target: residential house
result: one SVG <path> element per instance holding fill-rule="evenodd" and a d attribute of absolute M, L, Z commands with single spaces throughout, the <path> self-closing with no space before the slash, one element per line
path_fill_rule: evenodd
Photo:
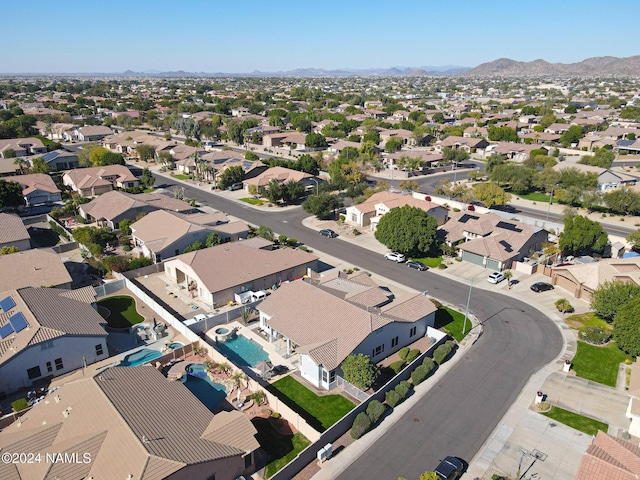
<path fill-rule="evenodd" d="M 81 168 L 70 170 L 65 172 L 62 178 L 63 184 L 69 187 L 83 197 L 88 197 L 100 195 L 118 188 L 121 189 L 137 187 L 140 183 L 138 178 L 132 174 L 130 169 L 124 165 L 114 164 L 97 167 Z"/>
<path fill-rule="evenodd" d="M 24 199 L 27 206 L 32 206 L 36 205 L 53 203 L 62 201 L 60 189 L 55 184 L 50 175 L 36 173 L 38 174 L 31 174 L 3 177 L 3 181 L 16 182 L 22 186 Z"/>
<path fill-rule="evenodd" d="M 165 275 L 172 284 L 177 284 L 186 289 L 194 299 L 206 303 L 212 308 L 226 304 L 235 300 L 235 295 L 243 292 L 264 290 L 276 285 L 302 277 L 317 269 L 317 257 L 302 250 L 288 248 L 273 250 L 268 250 L 260 246 L 256 248 L 249 239 L 220 245 L 180 255 L 165 262 Z M 270 248 L 271 243 L 267 242 L 266 248 Z"/>
<path fill-rule="evenodd" d="M 11 158 L 35 155 L 46 153 L 48 149 L 43 144 L 41 140 L 37 138 L 27 137 L 29 138 L 5 139 L 0 139 L 0 157 L 5 158 Z M 13 154 L 8 154 L 12 150 Z"/>
<path fill-rule="evenodd" d="M 636 480 L 640 475 L 640 447 L 634 443 L 608 434 L 602 431 L 598 431 L 584 454 L 575 478 L 577 480 Z M 631 435 L 636 435 L 637 430 Z"/>
<path fill-rule="evenodd" d="M 393 166 L 393 165 L 397 165 L 399 160 L 404 158 L 415 159 L 422 163 L 425 168 L 430 168 L 432 163 L 441 162 L 443 158 L 442 154 L 421 150 L 413 150 L 409 151 L 401 151 L 390 154 L 385 154 L 383 158 L 383 163 Z"/>
<path fill-rule="evenodd" d="M 601 148 L 610 146 L 617 147 L 617 143 L 615 140 L 608 138 L 604 138 L 598 135 L 589 134 L 579 140 L 577 148 L 581 150 L 587 149 L 585 150 L 592 151 Z M 633 141 L 621 140 L 623 142 L 629 142 L 633 143 Z"/>
<path fill-rule="evenodd" d="M 413 136 L 413 132 L 409 130 L 403 129 L 381 129 L 379 133 L 380 133 L 380 137 L 381 143 L 386 143 L 392 138 L 398 138 L 402 140 L 404 146 L 415 146 L 417 143 L 416 139 Z"/>
<path fill-rule="evenodd" d="M 243 181 L 244 188 L 248 190 L 250 185 L 254 185 L 258 188 L 263 187 L 268 187 L 269 183 L 274 179 L 283 184 L 292 181 L 299 182 L 306 187 L 315 187 L 315 182 L 308 179 L 315 179 L 313 175 L 300 171 L 290 169 L 283 167 L 276 166 L 266 170 L 252 178 L 245 178 Z"/>
<path fill-rule="evenodd" d="M 538 132 L 532 132 L 519 134 L 519 137 L 524 140 L 528 139 L 535 143 L 541 144 L 544 143 L 549 143 L 558 142 L 561 135 L 552 133 Z"/>
<path fill-rule="evenodd" d="M 16 158 L 0 158 L 0 178 L 11 176 L 19 175 L 23 173 L 23 170 L 19 164 L 15 163 Z"/>
<path fill-rule="evenodd" d="M 68 381 L 49 394 L 16 422 L 4 428 L 0 434 L 0 445 L 4 451 L 29 452 L 42 457 L 43 461 L 19 465 L 6 463 L 0 467 L 3 478 L 36 480 L 77 478 L 207 480 L 235 480 L 255 470 L 255 452 L 260 446 L 255 437 L 257 431 L 244 413 L 233 410 L 214 414 L 181 382 L 168 380 L 157 370 L 150 366 L 112 368 Z M 45 463 L 45 456 L 52 453 L 71 460 Z"/>
<path fill-rule="evenodd" d="M 98 125 L 94 126 L 88 125 L 76 128 L 75 128 L 70 131 L 65 132 L 64 136 L 64 140 L 70 141 L 75 140 L 91 142 L 99 141 L 113 134 L 114 133 L 112 129 L 106 126 L 100 126 Z"/>
<path fill-rule="evenodd" d="M 614 259 L 602 259 L 597 262 L 582 264 L 568 265 L 553 268 L 551 275 L 551 283 L 568 291 L 575 297 L 590 301 L 593 293 L 600 285 L 608 281 L 618 281 L 627 283 L 631 282 L 640 285 L 640 256 Z"/>
<path fill-rule="evenodd" d="M 281 132 L 283 133 L 268 134 L 263 136 L 263 146 L 269 148 L 273 148 L 277 147 L 281 148 L 286 147 L 293 147 L 294 144 L 298 150 L 304 150 L 305 144 L 306 134 L 298 132 Z"/>
<path fill-rule="evenodd" d="M 346 208 L 345 221 L 350 224 L 363 228 L 369 226 L 372 231 L 375 231 L 381 218 L 393 208 L 407 206 L 417 207 L 434 217 L 435 217 L 438 225 L 444 224 L 448 216 L 448 212 L 447 208 L 429 201 L 427 201 L 416 198 L 411 194 L 406 194 L 384 191 L 375 193 L 364 202 Z"/>
<path fill-rule="evenodd" d="M 630 134 L 634 134 L 636 139 L 640 137 L 640 129 L 635 128 L 631 128 L 613 127 L 609 126 L 606 130 L 598 132 L 598 136 L 604 139 L 618 140 L 627 139 Z"/>
<path fill-rule="evenodd" d="M 79 210 L 81 216 L 89 222 L 96 222 L 102 226 L 108 226 L 114 230 L 118 230 L 120 222 L 125 219 L 133 220 L 142 213 L 146 214 L 158 210 L 167 210 L 187 214 L 193 212 L 193 207 L 184 201 L 159 194 L 133 194 L 114 190 L 104 194 L 85 204 L 80 205 Z"/>
<path fill-rule="evenodd" d="M 199 240 L 204 246 L 208 236 L 212 233 L 218 234 L 223 242 L 227 242 L 248 236 L 249 227 L 242 221 L 230 222 L 229 218 L 221 212 L 184 215 L 163 210 L 157 210 L 146 215 L 131 225 L 131 236 L 133 244 L 139 249 L 143 255 L 157 262 L 178 255 L 188 246 Z"/>
<path fill-rule="evenodd" d="M 540 148 L 539 145 L 509 142 L 500 142 L 495 145 L 490 146 L 491 150 L 487 149 L 485 155 L 489 155 L 491 153 L 497 153 L 506 156 L 510 160 L 516 162 L 525 162 L 530 156 L 531 151 Z"/>
<path fill-rule="evenodd" d="M 354 276 L 344 274 L 340 272 L 314 281 L 308 280 L 292 282 L 282 286 L 259 304 L 260 328 L 266 332 L 271 342 L 282 342 L 288 355 L 297 353 L 300 375 L 317 388 L 330 390 L 337 385 L 337 376 L 342 374 L 340 367 L 349 354 L 366 354 L 376 363 L 426 334 L 428 327 L 434 326 L 436 306 L 423 294 L 409 295 L 391 300 L 388 292 L 380 288 L 363 271 Z"/>
<path fill-rule="evenodd" d="M 42 155 L 40 158 L 47 164 L 52 172 L 63 171 L 80 167 L 77 153 L 64 150 L 55 150 Z"/>
<path fill-rule="evenodd" d="M 0 272 L 19 272 L 19 276 L 9 274 L 0 276 L 0 292 L 32 286 L 71 289 L 72 279 L 61 257 L 49 248 L 36 249 L 21 249 L 16 253 L 0 256 Z"/>
<path fill-rule="evenodd" d="M 439 234 L 448 245 L 457 248 L 460 258 L 473 264 L 500 271 L 511 268 L 513 262 L 522 260 L 525 256 L 529 256 L 531 252 L 542 248 L 542 244 L 548 241 L 548 233 L 544 230 L 513 220 L 507 220 L 500 216 L 492 213 L 483 214 L 463 211 L 451 213 L 448 221 L 439 228 Z"/>
<path fill-rule="evenodd" d="M 597 184 L 599 189 L 605 192 L 613 189 L 635 185 L 637 181 L 636 177 L 616 171 L 615 172 L 601 167 L 565 161 L 566 162 L 561 162 L 553 166 L 553 169 L 560 172 L 564 170 L 574 169 L 582 173 L 592 173 L 597 175 Z"/>
<path fill-rule="evenodd" d="M 478 137 L 487 138 L 488 136 L 488 129 L 485 127 L 480 127 L 473 125 L 466 128 L 463 132 L 463 137 L 468 138 Z"/>
<path fill-rule="evenodd" d="M 553 123 L 544 129 L 544 133 L 549 133 L 559 135 L 569 130 L 569 128 L 573 125 L 571 125 L 567 123 Z"/>
<path fill-rule="evenodd" d="M 0 249 L 6 247 L 17 247 L 19 251 L 23 251 L 31 249 L 30 236 L 21 218 L 17 215 L 6 213 L 0 213 Z M 0 291 L 5 290 L 0 287 Z M 4 270 L 8 272 L 9 270 Z"/>
<path fill-rule="evenodd" d="M 65 140 L 65 133 L 74 127 L 74 125 L 70 123 L 48 123 L 41 121 L 37 121 L 35 125 L 39 132 L 39 134 L 51 140 L 57 141 L 58 140 Z"/>
<path fill-rule="evenodd" d="M 636 155 L 640 154 L 640 140 L 635 139 L 633 140 L 618 140 L 614 145 L 614 150 L 619 153 L 624 152 L 628 154 Z"/>
<path fill-rule="evenodd" d="M 76 290 L 25 287 L 0 294 L 0 391 L 8 393 L 32 386 L 36 382 L 52 377 L 62 375 L 108 357 L 105 326 L 105 320 L 97 311 L 95 300 L 95 292 L 91 286 Z"/>
<path fill-rule="evenodd" d="M 467 151 L 465 152 L 471 153 L 476 152 L 481 153 L 490 145 L 484 138 L 468 138 L 456 136 L 450 136 L 436 143 L 435 148 L 438 153 L 441 153 L 443 148 L 460 149 Z"/>

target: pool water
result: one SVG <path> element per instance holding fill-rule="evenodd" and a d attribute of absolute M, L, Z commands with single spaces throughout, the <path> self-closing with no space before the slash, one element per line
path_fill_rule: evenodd
<path fill-rule="evenodd" d="M 162 356 L 161 352 L 157 350 L 147 349 L 142 349 L 137 352 L 126 356 L 121 362 L 118 366 L 124 366 L 131 367 L 140 365 Z"/>
<path fill-rule="evenodd" d="M 174 350 L 180 348 L 184 346 L 184 344 L 180 342 L 172 342 L 167 346 L 170 348 Z"/>
<path fill-rule="evenodd" d="M 245 366 L 249 366 L 254 367 L 259 361 L 268 361 L 269 357 L 259 344 L 248 338 L 241 335 L 236 336 L 224 342 L 217 342 L 214 346 L 217 350 L 236 365 L 240 367 Z"/>
<path fill-rule="evenodd" d="M 205 369 L 203 364 L 192 364 L 186 367 L 187 375 L 183 376 L 180 380 L 187 388 L 192 393 L 211 411 L 215 411 L 216 407 L 226 398 L 226 391 L 223 385 L 213 382 L 206 374 Z M 196 373 L 205 372 L 205 376 L 194 376 L 188 372 Z"/>

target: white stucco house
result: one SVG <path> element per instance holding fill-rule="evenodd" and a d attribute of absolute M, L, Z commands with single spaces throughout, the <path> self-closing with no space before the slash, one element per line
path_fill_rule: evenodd
<path fill-rule="evenodd" d="M 434 327 L 436 307 L 426 296 L 420 294 L 394 299 L 390 292 L 375 285 L 365 271 L 351 276 L 338 271 L 316 280 L 301 280 L 285 284 L 259 304 L 260 327 L 268 336 L 271 342 L 285 346 L 287 356 L 298 354 L 300 375 L 317 388 L 330 390 L 337 385 L 337 377 L 342 374 L 341 365 L 350 353 L 368 355 L 374 362 L 378 362 L 426 334 L 428 327 Z"/>

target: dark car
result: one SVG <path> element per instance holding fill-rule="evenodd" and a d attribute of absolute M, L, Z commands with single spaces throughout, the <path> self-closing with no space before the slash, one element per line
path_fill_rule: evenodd
<path fill-rule="evenodd" d="M 455 480 L 459 478 L 462 474 L 464 469 L 464 465 L 460 459 L 450 456 L 448 456 L 436 467 L 435 472 L 441 480 Z"/>
<path fill-rule="evenodd" d="M 535 292 L 542 292 L 554 289 L 553 285 L 543 282 L 538 282 L 531 285 L 531 290 Z"/>
<path fill-rule="evenodd" d="M 338 236 L 337 233 L 330 229 L 323 229 L 318 232 L 322 235 L 329 238 L 334 238 Z"/>
<path fill-rule="evenodd" d="M 417 261 L 410 261 L 406 263 L 408 267 L 421 271 L 425 271 L 429 268 L 428 267 L 422 263 Z"/>

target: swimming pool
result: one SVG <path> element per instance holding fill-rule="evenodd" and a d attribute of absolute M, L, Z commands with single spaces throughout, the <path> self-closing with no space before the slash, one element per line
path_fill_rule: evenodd
<path fill-rule="evenodd" d="M 211 411 L 215 411 L 216 407 L 226 398 L 226 391 L 223 385 L 213 382 L 206 374 L 205 368 L 203 364 L 191 364 L 186 367 L 187 374 L 182 377 L 180 381 Z M 197 374 L 204 371 L 205 376 L 194 376 L 193 373 Z"/>
<path fill-rule="evenodd" d="M 185 345 L 181 342 L 172 342 L 168 344 L 168 347 L 174 350 L 180 348 L 184 346 Z"/>
<path fill-rule="evenodd" d="M 147 349 L 142 349 L 134 353 L 126 356 L 121 362 L 119 366 L 131 367 L 140 365 L 162 356 L 161 352 L 157 350 Z"/>
<path fill-rule="evenodd" d="M 245 366 L 249 366 L 254 367 L 259 361 L 268 361 L 269 357 L 259 344 L 252 340 L 242 335 L 238 334 L 224 342 L 217 342 L 214 346 L 217 350 L 236 365 L 240 367 Z"/>

